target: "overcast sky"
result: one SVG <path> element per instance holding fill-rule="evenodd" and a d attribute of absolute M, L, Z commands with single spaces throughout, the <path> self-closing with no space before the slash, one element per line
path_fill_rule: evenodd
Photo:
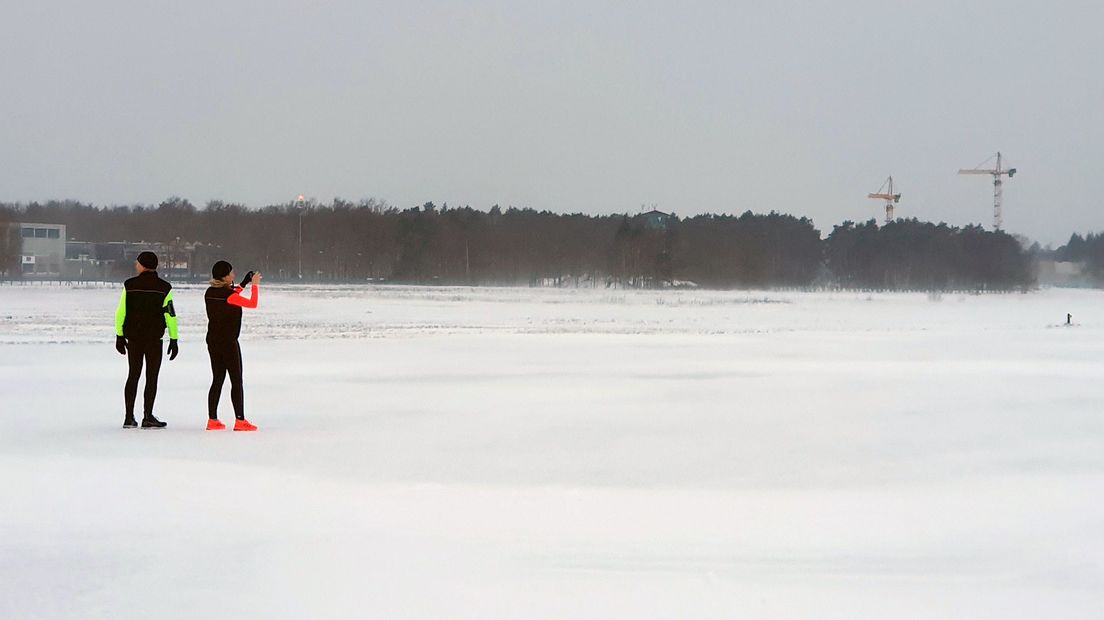
<path fill-rule="evenodd" d="M 1096 2 L 624 2 L 465 2 L 103 1 L 0 1 L 4 35 L 0 38 L 0 201 L 72 198 L 101 204 L 154 203 L 175 194 L 201 205 L 212 198 L 258 206 L 286 201 L 301 193 L 322 200 L 375 197 L 403 207 L 430 201 L 483 208 L 496 204 L 586 213 L 636 212 L 642 203 L 682 214 L 779 210 L 811 217 L 825 234 L 836 222 L 882 216 L 881 203 L 866 198 L 892 173 L 903 196 L 897 215 L 938 221 L 992 224 L 990 179 L 955 175 L 1000 150 L 1020 173 L 1005 185 L 1005 229 L 1049 243 L 1062 243 L 1072 231 L 1104 230 L 1098 183 L 1104 134 L 1104 3 Z"/>

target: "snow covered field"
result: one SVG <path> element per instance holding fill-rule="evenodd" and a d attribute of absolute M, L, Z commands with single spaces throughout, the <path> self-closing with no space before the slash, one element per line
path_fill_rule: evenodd
<path fill-rule="evenodd" d="M 163 366 L 156 414 L 171 425 L 164 431 L 121 430 L 125 361 L 113 350 L 112 323 L 118 289 L 0 286 L 0 618 L 576 618 L 580 617 L 1099 618 L 1104 609 L 1104 292 L 1060 290 L 993 296 L 903 294 L 312 287 L 265 286 L 259 310 L 246 313 L 244 341 L 247 416 L 261 427 L 259 434 L 204 433 L 208 365 L 200 288 L 177 288 L 182 356 Z M 221 417 L 232 419 L 226 393 Z M 1079 326 L 1063 327 L 1067 311 Z"/>

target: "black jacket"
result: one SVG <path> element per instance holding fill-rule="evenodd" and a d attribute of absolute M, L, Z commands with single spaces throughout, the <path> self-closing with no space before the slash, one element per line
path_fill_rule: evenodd
<path fill-rule="evenodd" d="M 209 287 L 205 294 L 205 301 L 208 324 L 206 340 L 208 344 L 222 344 L 236 341 L 240 335 L 242 316 L 242 308 L 227 302 L 231 295 L 242 290 L 236 287 Z"/>
<path fill-rule="evenodd" d="M 171 284 L 160 278 L 156 271 L 146 271 L 125 281 L 123 295 L 116 317 L 117 335 L 136 340 L 155 340 L 163 338 L 167 324 L 170 328 L 170 337 L 176 338 L 176 319 L 172 301 Z"/>

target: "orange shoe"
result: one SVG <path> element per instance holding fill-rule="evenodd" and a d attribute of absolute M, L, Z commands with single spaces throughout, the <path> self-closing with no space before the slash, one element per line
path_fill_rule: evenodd
<path fill-rule="evenodd" d="M 206 430 L 210 431 L 215 430 L 225 430 L 226 428 L 225 424 L 216 419 L 209 419 L 207 425 Z"/>
<path fill-rule="evenodd" d="M 238 420 L 235 420 L 233 431 L 256 431 L 257 427 L 246 420 L 242 419 Z"/>

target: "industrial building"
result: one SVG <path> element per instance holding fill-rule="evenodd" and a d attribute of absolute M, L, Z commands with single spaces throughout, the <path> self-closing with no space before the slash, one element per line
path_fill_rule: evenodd
<path fill-rule="evenodd" d="M 206 262 L 212 248 L 196 243 L 179 241 L 172 243 L 142 242 L 91 242 L 67 240 L 66 225 L 23 222 L 10 224 L 8 241 L 10 268 L 0 271 L 0 277 L 29 280 L 105 281 L 132 275 L 134 263 L 139 252 L 148 250 L 157 253 L 161 262 L 159 270 L 166 277 L 182 280 L 203 279 L 206 270 L 197 268 L 197 260 L 201 254 Z"/>
<path fill-rule="evenodd" d="M 66 253 L 66 226 L 57 224 L 25 223 L 17 223 L 21 242 L 20 257 L 20 269 L 23 279 L 43 278 L 60 278 Z"/>

